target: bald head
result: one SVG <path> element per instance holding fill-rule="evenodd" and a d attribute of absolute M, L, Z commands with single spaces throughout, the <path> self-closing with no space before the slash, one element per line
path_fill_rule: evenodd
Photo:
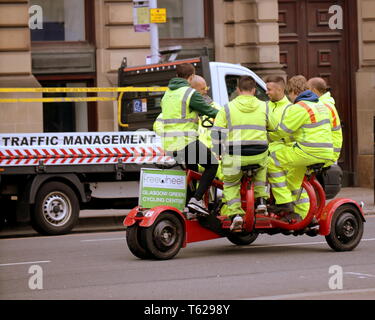
<path fill-rule="evenodd" d="M 191 80 L 190 83 L 191 87 L 199 92 L 203 95 L 206 95 L 207 93 L 208 87 L 207 89 L 207 84 L 204 78 L 198 75 L 194 75 Z"/>
<path fill-rule="evenodd" d="M 319 97 L 327 92 L 327 85 L 326 81 L 323 78 L 317 77 L 310 79 L 307 84 L 308 84 L 309 89 L 319 96 Z"/>

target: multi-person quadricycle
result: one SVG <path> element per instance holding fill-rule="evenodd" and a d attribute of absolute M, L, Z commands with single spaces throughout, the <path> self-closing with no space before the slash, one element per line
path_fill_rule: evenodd
<path fill-rule="evenodd" d="M 336 198 L 327 203 L 325 191 L 316 176 L 323 169 L 324 163 L 309 166 L 301 187 L 307 192 L 310 204 L 308 213 L 302 221 L 290 220 L 283 219 L 283 213 L 275 214 L 269 211 L 263 214 L 255 213 L 254 185 L 252 181 L 253 174 L 260 167 L 256 165 L 251 165 L 241 168 L 244 174 L 241 183 L 241 203 L 245 212 L 243 228 L 241 232 L 230 232 L 230 221 L 227 217 L 219 214 L 223 204 L 222 195 L 223 183 L 218 180 L 214 180 L 209 191 L 205 195 L 205 200 L 210 212 L 207 217 L 199 217 L 171 206 L 162 205 L 151 208 L 136 207 L 130 211 L 124 221 L 126 228 L 126 238 L 129 249 L 137 257 L 143 259 L 171 259 L 183 248 L 189 243 L 225 237 L 235 245 L 248 245 L 254 242 L 260 233 L 271 235 L 281 233 L 287 235 L 293 235 L 324 236 L 329 246 L 336 251 L 351 251 L 359 244 L 363 234 L 365 220 L 361 205 L 352 199 L 344 198 Z M 190 170 L 186 170 L 187 186 L 191 188 L 201 178 L 201 174 Z M 272 204 L 272 193 L 270 200 Z"/>

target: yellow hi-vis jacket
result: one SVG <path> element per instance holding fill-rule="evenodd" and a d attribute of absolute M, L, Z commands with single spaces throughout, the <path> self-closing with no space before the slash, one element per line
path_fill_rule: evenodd
<path fill-rule="evenodd" d="M 320 102 L 316 103 L 308 101 L 300 101 L 285 109 L 285 111 L 279 126 L 278 131 L 281 136 L 292 136 L 295 141 L 295 146 L 299 148 L 307 154 L 323 161 L 334 159 L 333 158 L 333 144 L 331 131 L 330 118 L 327 107 Z"/>
<path fill-rule="evenodd" d="M 190 100 L 195 90 L 190 87 L 185 86 L 174 90 L 167 89 L 163 97 L 161 103 L 162 111 L 163 115 L 161 121 L 163 125 L 163 129 L 161 133 L 162 139 L 163 149 L 167 151 L 176 151 L 184 149 L 189 144 L 197 139 L 198 135 L 198 113 L 189 108 Z"/>
<path fill-rule="evenodd" d="M 267 119 L 266 104 L 253 96 L 244 95 L 240 95 L 220 110 L 215 119 L 214 126 L 211 130 L 212 132 L 212 140 L 215 145 L 220 145 L 222 141 L 226 141 L 226 145 L 228 148 L 225 153 L 233 154 L 233 149 L 240 151 L 240 155 L 251 155 L 252 148 L 258 148 L 263 149 L 263 153 L 267 148 L 268 144 L 267 135 Z M 243 151 L 248 150 L 248 154 Z"/>
<path fill-rule="evenodd" d="M 205 127 L 201 124 L 203 123 L 205 118 L 208 118 L 208 116 L 201 116 L 199 117 L 198 128 L 198 135 L 199 133 L 198 139 L 203 143 L 209 148 L 212 148 L 211 133 L 211 128 L 209 127 Z M 153 125 L 153 130 L 157 135 L 162 136 L 164 131 L 164 128 L 163 115 L 161 112 L 156 119 Z M 211 106 L 219 111 L 222 107 L 216 103 L 212 101 Z M 211 117 L 210 121 L 215 121 Z"/>
<path fill-rule="evenodd" d="M 289 143 L 292 141 L 291 137 L 280 136 L 277 130 L 282 118 L 284 112 L 286 108 L 293 105 L 285 95 L 282 99 L 276 102 L 271 101 L 265 102 L 268 109 L 269 126 L 268 133 L 268 137 L 269 143 L 275 144 L 282 144 Z"/>
<path fill-rule="evenodd" d="M 333 97 L 331 96 L 330 92 L 327 92 L 319 98 L 319 101 L 323 103 L 329 110 L 331 125 L 332 135 L 334 150 L 334 157 L 333 161 L 337 161 L 340 155 L 341 150 L 343 141 L 343 137 L 341 123 L 338 113 L 338 112 L 335 106 L 335 101 Z"/>
<path fill-rule="evenodd" d="M 212 148 L 211 131 L 211 127 L 207 127 L 203 126 L 205 119 L 209 118 L 209 119 L 213 124 L 214 120 L 215 119 L 210 118 L 207 116 L 200 116 L 199 118 L 198 131 L 199 137 L 198 139 L 207 147 L 211 149 Z M 218 104 L 216 102 L 212 101 L 210 105 L 217 110 L 220 110 L 222 107 Z"/>

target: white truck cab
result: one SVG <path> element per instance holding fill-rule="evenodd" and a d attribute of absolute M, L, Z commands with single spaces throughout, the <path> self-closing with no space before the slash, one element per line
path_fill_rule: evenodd
<path fill-rule="evenodd" d="M 237 84 L 237 79 L 242 76 L 250 76 L 256 81 L 257 85 L 257 90 L 256 95 L 259 99 L 264 100 L 268 100 L 266 93 L 266 85 L 262 79 L 249 69 L 238 64 L 234 64 L 219 62 L 210 62 L 209 65 L 210 69 L 211 79 L 212 99 L 220 105 L 224 105 L 228 103 L 233 98 Z"/>

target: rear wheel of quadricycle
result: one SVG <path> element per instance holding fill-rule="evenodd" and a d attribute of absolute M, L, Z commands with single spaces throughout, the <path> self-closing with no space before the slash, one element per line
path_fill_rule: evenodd
<path fill-rule="evenodd" d="M 147 252 L 144 232 L 145 228 L 141 227 L 137 224 L 135 224 L 126 228 L 126 239 L 128 247 L 132 254 L 141 259 L 146 259 L 151 258 L 151 254 Z"/>
<path fill-rule="evenodd" d="M 338 251 L 349 251 L 354 249 L 359 243 L 362 237 L 364 228 L 361 213 L 358 208 L 351 205 L 342 205 L 334 212 L 331 223 L 331 230 L 330 234 L 325 237 L 328 244 L 333 250 Z"/>
<path fill-rule="evenodd" d="M 44 184 L 39 190 L 35 200 L 35 204 L 31 213 L 31 223 L 34 229 L 38 232 L 45 235 L 58 235 L 65 234 L 71 231 L 78 221 L 80 207 L 78 199 L 74 191 L 67 185 L 60 182 L 52 181 Z"/>
<path fill-rule="evenodd" d="M 259 234 L 255 232 L 250 232 L 252 233 L 246 232 L 240 232 L 242 233 L 237 233 L 229 234 L 227 237 L 227 239 L 231 242 L 236 245 L 249 245 L 254 242 L 257 238 Z"/>
<path fill-rule="evenodd" d="M 181 248 L 183 243 L 184 235 L 184 228 L 182 223 L 179 218 L 172 213 L 167 211 L 160 214 L 152 226 L 144 229 L 144 233 L 146 241 L 146 250 L 150 253 L 153 258 L 161 260 L 165 260 L 173 258 L 177 254 Z"/>

